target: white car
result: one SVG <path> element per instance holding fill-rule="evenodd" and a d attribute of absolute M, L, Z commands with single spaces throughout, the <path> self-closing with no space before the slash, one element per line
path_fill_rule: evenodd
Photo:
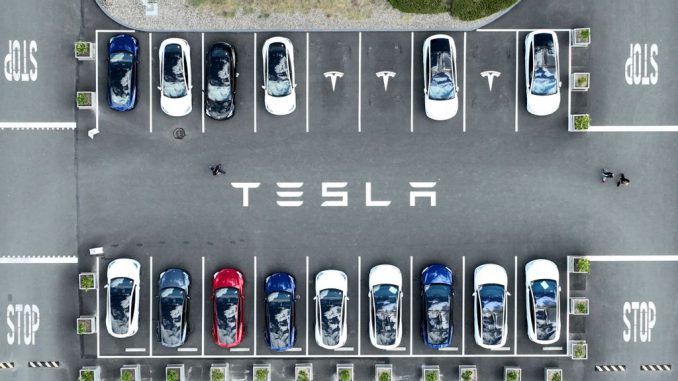
<path fill-rule="evenodd" d="M 138 261 L 130 259 L 123 258 L 114 260 L 108 265 L 107 274 L 107 283 L 105 287 L 107 291 L 106 328 L 110 335 L 117 338 L 125 338 L 133 336 L 138 330 L 139 313 L 140 275 L 140 265 Z"/>
<path fill-rule="evenodd" d="M 458 96 L 459 88 L 457 82 L 456 47 L 453 38 L 447 35 L 441 34 L 437 34 L 427 38 L 424 43 L 423 48 L 424 88 L 425 100 L 424 100 L 426 115 L 431 119 L 440 121 L 450 119 L 456 115 L 458 110 Z"/>
<path fill-rule="evenodd" d="M 537 344 L 546 345 L 555 343 L 559 340 L 560 330 L 560 295 L 559 272 L 558 268 L 553 262 L 543 259 L 538 259 L 527 263 L 525 267 L 526 289 L 527 330 L 529 339 Z"/>
<path fill-rule="evenodd" d="M 402 338 L 402 300 L 403 296 L 402 285 L 402 275 L 399 269 L 392 265 L 383 264 L 374 267 L 370 270 L 369 277 L 369 291 L 368 295 L 370 307 L 369 335 L 372 345 L 379 349 L 388 350 L 392 350 L 398 347 Z"/>
<path fill-rule="evenodd" d="M 191 71 L 190 48 L 186 40 L 176 38 L 170 38 L 163 41 L 160 46 L 159 52 L 160 85 L 157 89 L 161 91 L 160 101 L 161 109 L 168 115 L 176 117 L 184 116 L 188 114 L 192 111 L 192 82 Z"/>
<path fill-rule="evenodd" d="M 261 87 L 265 90 L 264 101 L 266 110 L 273 115 L 286 115 L 292 113 L 296 108 L 296 94 L 295 89 L 297 85 L 295 81 L 294 54 L 292 42 L 288 39 L 283 37 L 272 37 L 265 41 L 262 49 L 264 85 Z"/>
<path fill-rule="evenodd" d="M 507 305 L 507 298 L 510 294 L 507 291 L 508 279 L 506 271 L 501 266 L 494 264 L 485 264 L 476 268 L 474 272 L 474 334 L 476 343 L 483 348 L 492 349 L 503 347 L 506 343 L 508 332 L 507 320 L 508 316 Z"/>
<path fill-rule="evenodd" d="M 548 30 L 537 30 L 528 34 L 525 40 L 525 63 L 526 85 L 527 109 L 532 115 L 543 116 L 552 114 L 559 108 L 561 95 L 560 90 L 561 86 L 559 64 L 559 47 L 556 33 Z"/>
<path fill-rule="evenodd" d="M 347 276 L 344 272 L 336 270 L 327 270 L 317 273 L 315 281 L 315 312 L 316 316 L 315 327 L 315 338 L 318 345 L 323 348 L 328 349 L 335 349 L 341 347 L 346 343 L 347 337 L 347 303 L 348 299 L 347 294 L 348 287 Z"/>

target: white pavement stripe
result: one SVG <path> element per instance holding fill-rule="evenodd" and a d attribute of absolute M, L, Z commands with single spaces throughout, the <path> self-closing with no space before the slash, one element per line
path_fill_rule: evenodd
<path fill-rule="evenodd" d="M 203 255 L 202 260 L 202 292 L 202 318 L 201 322 L 202 327 L 201 332 L 201 352 L 204 356 L 205 352 L 205 258 Z"/>
<path fill-rule="evenodd" d="M 95 105 L 94 103 L 95 109 L 95 131 L 99 132 L 99 75 L 98 77 L 99 70 L 99 56 L 98 52 L 95 52 Z M 99 46 L 98 41 L 99 33 L 98 30 L 95 34 L 95 50 L 98 50 Z"/>
<path fill-rule="evenodd" d="M 149 74 L 148 78 L 149 78 L 149 131 L 151 134 L 153 131 L 153 96 L 152 98 L 153 90 L 153 80 L 152 69 L 153 53 L 152 33 L 149 33 L 149 40 L 148 44 L 149 54 L 149 63 L 148 68 Z"/>
<path fill-rule="evenodd" d="M 249 352 L 250 350 L 250 348 L 246 348 L 242 347 L 244 348 L 230 348 L 230 352 Z"/>
<path fill-rule="evenodd" d="M 415 33 L 411 32 L 411 70 L 410 75 L 411 75 L 410 98 L 410 132 L 412 133 L 414 132 L 413 115 L 413 101 L 414 95 L 413 97 L 414 67 L 414 34 Z"/>
<path fill-rule="evenodd" d="M 438 351 L 444 351 L 442 352 L 453 351 L 458 351 L 458 347 L 445 347 L 443 348 L 439 348 Z"/>
<path fill-rule="evenodd" d="M 186 348 L 177 348 L 177 351 L 180 352 L 198 352 L 198 348 L 192 347 L 188 347 Z"/>
<path fill-rule="evenodd" d="M 362 32 L 359 32 L 359 63 L 358 72 L 359 70 L 358 77 L 358 128 L 358 132 L 361 132 L 361 88 L 362 66 Z M 359 337 L 360 339 L 360 334 Z"/>
<path fill-rule="evenodd" d="M 517 293 L 517 273 L 518 275 L 517 266 L 517 256 L 514 256 L 514 291 L 513 295 L 514 303 L 514 330 L 513 328 L 514 336 L 514 354 L 517 354 L 517 349 L 518 345 L 517 340 L 517 298 L 518 300 Z"/>
<path fill-rule="evenodd" d="M 515 33 L 522 32 L 530 32 L 535 30 L 537 29 L 481 29 L 483 28 L 475 30 L 478 32 L 517 32 Z M 562 29 L 548 29 L 557 32 L 569 32 L 572 30 L 570 29 L 566 29 L 560 28 Z"/>
<path fill-rule="evenodd" d="M 572 75 L 571 76 L 572 64 L 572 50 L 571 37 L 571 33 L 568 33 L 568 119 L 571 114 L 572 116 L 571 109 L 571 101 L 572 85 L 571 81 Z"/>
<path fill-rule="evenodd" d="M 405 347 L 398 347 L 394 348 L 388 350 L 390 351 L 405 351 L 408 349 Z M 412 356 L 411 354 L 407 356 Z"/>
<path fill-rule="evenodd" d="M 465 327 L 465 298 L 466 294 L 465 289 L 465 256 L 462 256 L 462 327 Z M 461 354 L 464 355 L 465 353 L 465 329 L 462 328 L 462 350 Z"/>
<path fill-rule="evenodd" d="M 153 355 L 153 331 L 154 333 L 153 324 L 153 300 L 154 302 L 153 293 L 153 257 L 149 255 L 149 314 L 148 318 L 149 324 L 149 349 L 150 355 Z"/>
<path fill-rule="evenodd" d="M 467 32 L 464 32 L 464 45 L 463 49 L 464 61 L 463 82 L 462 86 L 463 98 L 463 132 L 466 132 L 466 65 L 466 54 L 467 36 Z"/>
<path fill-rule="evenodd" d="M 640 370 L 643 371 L 671 371 L 671 367 L 672 368 L 670 364 L 666 364 L 654 365 L 647 364 L 643 365 L 640 365 Z"/>
<path fill-rule="evenodd" d="M 44 256 L 40 257 L 24 256 L 4 256 L 0 258 L 0 264 L 65 264 L 78 263 L 78 259 L 77 256 Z"/>
<path fill-rule="evenodd" d="M 77 127 L 75 122 L 0 122 L 0 129 L 25 130 L 73 130 Z"/>
<path fill-rule="evenodd" d="M 545 351 L 560 351 L 564 348 L 562 347 L 542 347 L 542 350 Z"/>
<path fill-rule="evenodd" d="M 347 352 L 354 351 L 354 347 L 341 347 L 339 348 L 335 348 L 334 351 L 341 352 Z"/>
<path fill-rule="evenodd" d="M 254 276 L 253 287 L 253 301 L 257 301 L 257 257 L 253 255 L 253 272 Z M 257 354 L 257 329 L 252 329 L 253 333 L 254 333 L 253 337 L 254 353 L 255 357 Z M 255 328 L 258 324 L 257 315 L 257 303 L 253 303 L 253 308 L 254 322 Z M 255 40 L 256 38 L 256 32 L 255 34 Z"/>
<path fill-rule="evenodd" d="M 129 353 L 144 352 L 146 351 L 146 348 L 136 348 L 132 347 L 134 348 L 125 348 L 125 352 Z"/>
<path fill-rule="evenodd" d="M 511 349 L 511 347 L 502 347 L 498 348 L 490 349 L 493 351 L 510 351 Z M 515 352 L 513 356 L 515 356 L 517 355 Z"/>
<path fill-rule="evenodd" d="M 667 125 L 663 126 L 590 126 L 587 131 L 592 132 L 678 132 L 678 125 Z"/>
<path fill-rule="evenodd" d="M 631 255 L 627 256 L 603 255 L 594 255 L 592 256 L 585 256 L 592 262 L 671 262 L 678 261 L 678 255 L 659 255 L 635 256 Z"/>
<path fill-rule="evenodd" d="M 101 329 L 98 327 L 101 327 L 100 322 L 100 312 L 99 314 L 100 308 L 100 290 L 96 290 L 96 325 L 98 329 L 96 329 L 96 345 L 97 357 L 101 356 L 100 355 L 100 333 Z M 96 278 L 98 282 L 100 279 L 100 274 L 99 270 L 100 262 L 100 258 L 98 255 L 95 262 L 96 268 Z"/>
<path fill-rule="evenodd" d="M 197 354 L 189 355 L 181 355 L 177 354 L 169 355 L 157 355 L 153 356 L 147 355 L 106 355 L 98 356 L 99 359 L 176 359 L 180 358 L 193 359 L 203 359 L 224 358 L 235 359 L 290 358 L 294 359 L 305 358 L 326 358 L 330 359 L 343 358 L 351 359 L 362 358 L 374 358 L 383 359 L 384 357 L 399 358 L 442 358 L 539 358 L 557 358 L 564 359 L 570 357 L 565 354 L 521 354 L 517 355 L 509 354 L 476 354 L 472 355 L 448 354 L 415 354 L 415 355 L 391 353 L 385 354 L 362 355 L 333 353 L 325 355 L 308 355 L 298 354 L 267 356 L 243 355 L 201 355 Z"/>
<path fill-rule="evenodd" d="M 135 30 L 128 29 L 130 30 L 122 29 L 98 29 L 94 32 L 97 33 L 135 33 Z"/>
<path fill-rule="evenodd" d="M 305 125 L 305 130 L 308 134 L 309 130 L 309 107 L 308 109 L 309 101 L 309 54 L 310 56 L 309 49 L 309 34 L 310 33 L 306 32 L 306 77 L 305 90 L 306 88 L 305 95 L 305 118 L 306 116 Z"/>
<path fill-rule="evenodd" d="M 254 38 L 253 43 L 254 47 L 253 62 L 253 72 L 254 70 L 253 79 L 253 94 L 254 98 L 253 107 L 253 132 L 256 133 L 257 131 L 257 94 L 258 90 L 257 81 L 257 33 L 254 33 Z M 256 344 L 255 346 L 255 353 L 256 351 Z M 255 337 L 256 339 L 256 332 Z"/>
<path fill-rule="evenodd" d="M 305 354 L 308 355 L 308 350 L 309 344 L 308 340 L 309 336 L 309 306 L 308 301 L 311 294 L 309 288 L 309 258 L 310 257 L 306 256 L 305 261 L 305 279 L 306 283 L 305 312 L 305 346 L 306 350 Z M 307 35 L 308 37 L 308 32 Z"/>
<path fill-rule="evenodd" d="M 518 71 L 519 62 L 518 58 L 519 54 L 519 34 L 516 30 L 515 35 L 515 99 L 514 97 L 515 105 L 515 132 L 518 132 L 518 77 L 519 69 Z"/>
<path fill-rule="evenodd" d="M 295 347 L 287 349 L 287 352 L 301 352 L 302 350 L 302 348 L 298 347 Z"/>
<path fill-rule="evenodd" d="M 201 107 L 201 129 L 202 133 L 205 133 L 205 90 L 204 85 L 205 81 L 204 77 L 205 77 L 204 71 L 205 65 L 204 37 L 204 33 L 201 33 L 201 53 L 202 51 L 201 58 L 201 90 L 202 90 L 201 94 L 202 98 Z"/>
<path fill-rule="evenodd" d="M 413 256 L 410 256 L 409 270 L 409 291 L 410 295 L 409 302 L 409 315 L 410 320 L 409 324 L 410 338 L 409 342 L 410 348 L 410 355 L 414 354 L 413 353 Z"/>
<path fill-rule="evenodd" d="M 361 256 L 358 256 L 358 320 L 358 355 L 362 354 L 361 353 L 361 338 L 362 334 L 361 327 L 361 291 L 362 287 L 361 278 Z"/>

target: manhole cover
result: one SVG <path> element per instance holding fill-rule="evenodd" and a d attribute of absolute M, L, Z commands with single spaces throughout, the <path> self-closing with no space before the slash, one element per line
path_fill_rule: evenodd
<path fill-rule="evenodd" d="M 182 128 L 176 128 L 173 133 L 174 138 L 177 139 L 183 139 L 186 135 L 185 130 Z"/>

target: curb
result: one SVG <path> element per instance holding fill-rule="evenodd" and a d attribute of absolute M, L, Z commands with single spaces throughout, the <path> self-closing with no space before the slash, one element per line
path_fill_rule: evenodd
<path fill-rule="evenodd" d="M 216 29 L 171 29 L 137 28 L 128 24 L 114 15 L 101 5 L 104 0 L 94 0 L 98 8 L 111 20 L 124 28 L 140 32 L 160 33 L 171 32 L 190 32 L 201 33 L 220 32 L 243 33 L 293 32 L 433 32 L 437 31 L 454 32 L 469 32 L 483 28 L 497 20 L 509 12 L 515 7 L 523 1 L 519 0 L 508 8 L 486 17 L 482 23 L 474 28 L 427 29 L 416 29 L 398 28 L 394 29 L 364 28 L 351 28 L 336 30 L 328 30 L 324 28 L 290 29 L 230 29 L 226 30 Z"/>

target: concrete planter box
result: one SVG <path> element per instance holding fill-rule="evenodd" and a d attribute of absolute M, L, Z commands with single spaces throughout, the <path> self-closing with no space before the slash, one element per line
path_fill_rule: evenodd
<path fill-rule="evenodd" d="M 79 370 L 79 376 L 78 380 L 81 381 L 99 381 L 101 380 L 100 369 L 97 365 L 93 367 L 84 367 Z"/>
<path fill-rule="evenodd" d="M 76 105 L 78 109 L 85 110 L 94 110 L 96 107 L 95 100 L 96 102 L 96 92 L 88 91 L 77 91 L 76 94 Z"/>
<path fill-rule="evenodd" d="M 336 369 L 336 376 L 338 381 L 353 381 L 354 377 L 354 368 L 353 364 L 349 363 L 347 364 L 337 364 Z"/>
<path fill-rule="evenodd" d="M 588 91 L 590 86 L 590 73 L 582 72 L 573 73 L 571 79 L 571 89 L 574 91 Z"/>
<path fill-rule="evenodd" d="M 422 365 L 422 381 L 441 381 L 441 375 L 440 370 L 438 365 Z"/>
<path fill-rule="evenodd" d="M 82 316 L 77 318 L 76 331 L 78 335 L 95 334 L 97 331 L 96 316 Z"/>
<path fill-rule="evenodd" d="M 504 366 L 504 381 L 520 381 L 521 379 L 521 368 L 508 366 Z"/>
<path fill-rule="evenodd" d="M 134 365 L 123 365 L 120 370 L 120 381 L 141 381 L 141 377 L 140 364 Z"/>
<path fill-rule="evenodd" d="M 254 364 L 253 367 L 253 381 L 270 381 L 271 379 L 271 365 L 269 364 Z"/>
<path fill-rule="evenodd" d="M 586 257 L 582 256 L 576 257 L 569 257 L 568 269 L 571 273 L 582 274 L 586 274 L 590 273 L 590 261 Z"/>
<path fill-rule="evenodd" d="M 392 381 L 393 377 L 392 370 L 392 364 L 376 364 L 375 367 L 375 376 L 374 381 Z"/>
<path fill-rule="evenodd" d="M 586 341 L 574 341 L 570 343 L 571 355 L 572 360 L 588 360 L 588 349 Z"/>
<path fill-rule="evenodd" d="M 96 290 L 98 287 L 98 281 L 95 273 L 86 272 L 84 273 L 80 273 L 78 278 L 79 280 L 79 290 L 87 291 L 92 290 Z"/>
<path fill-rule="evenodd" d="M 590 114 L 573 114 L 569 116 L 568 127 L 568 132 L 586 132 L 590 125 Z"/>
<path fill-rule="evenodd" d="M 184 364 L 169 364 L 166 366 L 165 379 L 167 381 L 186 381 L 185 374 L 185 369 Z"/>
<path fill-rule="evenodd" d="M 545 378 L 545 381 L 563 381 L 562 378 L 562 369 L 558 368 L 545 368 L 544 374 Z"/>
<path fill-rule="evenodd" d="M 91 42 L 79 41 L 74 43 L 74 54 L 75 58 L 81 61 L 85 61 L 94 60 L 96 57 L 96 44 Z"/>
<path fill-rule="evenodd" d="M 295 365 L 295 381 L 309 381 L 313 380 L 313 368 L 311 363 L 303 363 Z"/>
<path fill-rule="evenodd" d="M 477 369 L 475 365 L 460 365 L 459 368 L 459 381 L 476 381 L 478 380 L 477 373 Z"/>
<path fill-rule="evenodd" d="M 589 301 L 587 298 L 579 297 L 570 297 L 570 313 L 573 315 L 589 315 Z M 580 306 L 585 306 L 585 312 L 583 307 Z"/>
<path fill-rule="evenodd" d="M 210 372 L 209 379 L 211 381 L 230 381 L 229 365 L 225 363 L 223 364 L 212 364 L 210 368 Z"/>
<path fill-rule="evenodd" d="M 576 28 L 572 30 L 571 35 L 572 47 L 587 47 L 591 44 L 591 39 L 590 28 Z"/>

